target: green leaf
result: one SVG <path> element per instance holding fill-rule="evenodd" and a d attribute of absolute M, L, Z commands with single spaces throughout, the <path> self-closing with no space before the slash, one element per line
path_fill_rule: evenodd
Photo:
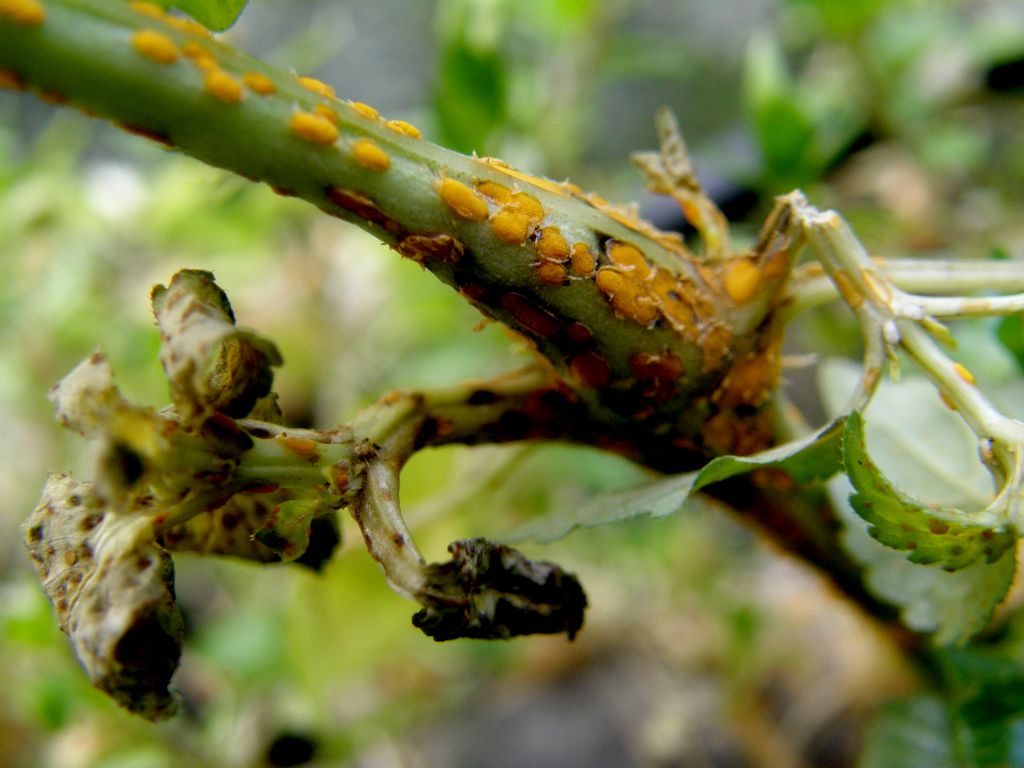
<path fill-rule="evenodd" d="M 920 696 L 887 705 L 878 714 L 867 730 L 864 750 L 858 768 L 934 768 L 969 766 L 973 768 L 1000 768 L 1024 764 L 1024 667 L 997 649 L 978 650 L 943 650 L 936 655 L 944 683 L 944 697 Z"/>
<path fill-rule="evenodd" d="M 505 65 L 491 30 L 500 20 L 492 17 L 487 8 L 470 8 L 454 9 L 443 45 L 441 62 L 435 101 L 441 143 L 457 151 L 487 153 L 491 135 L 503 125 L 507 117 L 508 88 Z"/>
<path fill-rule="evenodd" d="M 939 565 L 949 571 L 959 570 L 980 560 L 990 563 L 996 562 L 1016 541 L 1015 532 L 972 521 L 967 514 L 954 508 L 933 504 L 926 506 L 899 491 L 887 480 L 867 454 L 862 414 L 854 412 L 847 418 L 843 444 L 843 460 L 847 474 L 856 492 L 850 499 L 851 506 L 869 525 L 868 532 L 878 541 L 890 547 L 909 552 L 908 559 L 913 563 Z"/>
<path fill-rule="evenodd" d="M 1024 371 L 1024 319 L 1019 315 L 1013 315 L 1002 319 L 997 326 L 996 334 L 999 341 L 1012 356 L 1021 371 Z"/>
<path fill-rule="evenodd" d="M 948 710 L 940 698 L 924 696 L 890 704 L 882 708 L 868 728 L 865 737 L 865 745 L 856 768 L 962 768 L 962 764 L 955 760 L 951 737 L 951 725 Z"/>
<path fill-rule="evenodd" d="M 223 31 L 233 25 L 247 4 L 248 0 L 157 0 L 158 4 L 166 8 L 175 8 L 183 11 L 208 28 L 214 31 Z"/>
<path fill-rule="evenodd" d="M 913 631 L 934 633 L 934 640 L 938 645 L 963 644 L 987 625 L 995 608 L 1004 597 L 1013 580 L 1017 561 L 1012 548 L 993 564 L 980 561 L 954 572 L 924 566 L 910 562 L 903 553 L 884 546 L 867 533 L 867 524 L 846 504 L 851 488 L 846 477 L 838 477 L 830 483 L 830 490 L 839 516 L 845 528 L 842 538 L 843 548 L 865 568 L 865 584 L 873 594 L 900 608 L 902 622 Z"/>
<path fill-rule="evenodd" d="M 872 593 L 900 608 L 903 624 L 916 631 L 933 633 L 936 644 L 964 643 L 986 626 L 994 609 L 1008 589 L 1015 573 L 1015 554 L 1012 549 L 993 565 L 981 561 L 955 572 L 912 564 L 903 552 L 886 547 L 868 535 L 868 524 L 847 504 L 852 489 L 846 476 L 837 477 L 828 486 L 844 529 L 841 542 L 845 550 L 865 568 L 865 584 Z M 942 406 L 929 382 L 907 376 L 897 384 L 884 380 L 871 403 L 872 417 L 867 429 L 875 462 L 885 465 L 887 475 L 904 486 L 954 504 L 983 504 L 988 477 L 975 456 L 973 436 L 952 412 Z M 860 365 L 835 358 L 822 364 L 818 384 L 827 413 L 840 413 L 859 376 Z"/>
<path fill-rule="evenodd" d="M 813 151 L 815 128 L 798 92 L 797 85 L 787 67 L 778 42 L 770 36 L 758 36 L 751 42 L 747 56 L 745 82 L 747 108 L 762 155 L 766 172 L 775 178 L 798 181 L 813 173 L 811 157 Z"/>
<path fill-rule="evenodd" d="M 826 479 L 842 469 L 840 440 L 843 430 L 843 419 L 839 418 L 817 432 L 803 438 L 751 456 L 727 456 L 714 459 L 698 471 L 671 476 L 633 489 L 599 496 L 568 514 L 531 523 L 512 534 L 515 539 L 531 538 L 540 541 L 552 541 L 562 537 L 578 527 L 591 527 L 641 516 L 661 517 L 675 513 L 694 500 L 694 494 L 711 484 L 751 471 L 761 469 L 779 469 L 785 471 L 799 484 Z"/>

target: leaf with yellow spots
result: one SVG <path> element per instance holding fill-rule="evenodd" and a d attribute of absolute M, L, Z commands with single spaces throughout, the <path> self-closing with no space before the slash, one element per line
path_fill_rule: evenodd
<path fill-rule="evenodd" d="M 843 440 L 843 459 L 846 472 L 856 492 L 850 497 L 851 506 L 868 523 L 870 536 L 891 548 L 907 551 L 909 561 L 920 564 L 937 565 L 949 571 L 956 571 L 979 561 L 994 563 L 1016 542 L 1016 533 L 989 520 L 975 519 L 958 509 L 936 505 L 924 505 L 898 490 L 885 478 L 867 454 L 863 418 L 859 412 L 852 412 L 847 420 Z"/>

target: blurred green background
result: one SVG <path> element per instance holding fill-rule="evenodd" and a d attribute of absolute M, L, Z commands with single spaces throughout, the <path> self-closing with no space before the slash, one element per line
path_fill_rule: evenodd
<path fill-rule="evenodd" d="M 88 686 L 39 589 L 19 532 L 50 469 L 90 474 L 84 443 L 57 429 L 45 391 L 94 348 L 108 353 L 124 392 L 138 402 L 161 406 L 167 398 L 147 296 L 182 266 L 213 270 L 231 298 L 240 322 L 276 340 L 286 359 L 276 385 L 292 424 L 333 426 L 391 388 L 432 385 L 501 372 L 526 360 L 526 349 L 425 273 L 361 233 L 312 209 L 26 95 L 0 93 L 0 653 L 0 765 L 99 768 L 296 765 L 431 768 L 435 766 L 853 766 L 864 721 L 880 702 L 912 686 L 912 676 L 882 636 L 813 574 L 769 550 L 716 509 L 583 531 L 551 545 L 524 548 L 579 574 L 592 603 L 581 638 L 434 644 L 409 625 L 414 606 L 389 591 L 347 520 L 344 547 L 324 573 L 178 556 L 176 580 L 190 628 L 177 684 L 190 706 L 176 721 L 154 726 L 125 713 Z M 672 206 L 648 196 L 628 161 L 629 151 L 654 147 L 652 115 L 664 103 L 676 110 L 706 186 L 736 220 L 738 240 L 752 237 L 773 196 L 801 185 L 817 205 L 839 207 L 875 254 L 1024 257 L 1024 11 L 1019 2 L 764 0 L 683 3 L 670 0 L 382 0 L 371 2 L 254 0 L 226 40 L 276 64 L 321 78 L 347 97 L 418 125 L 433 142 L 496 156 L 536 173 L 572 180 L 615 201 L 638 201 L 644 214 L 666 228 L 682 225 Z M 417 456 L 403 475 L 403 504 L 426 557 L 440 559 L 449 540 L 472 535 L 499 536 L 523 521 L 577 505 L 594 493 L 643 481 L 643 470 L 591 450 L 558 445 L 436 449 Z M 820 352 L 852 352 L 857 339 L 841 315 L 821 313 L 794 335 Z"/>

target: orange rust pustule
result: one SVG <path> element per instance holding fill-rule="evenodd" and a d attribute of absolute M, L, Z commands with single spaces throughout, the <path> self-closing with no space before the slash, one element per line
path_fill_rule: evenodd
<path fill-rule="evenodd" d="M 300 85 L 310 91 L 316 94 L 333 100 L 336 96 L 334 89 L 329 85 L 313 77 L 302 76 L 298 76 L 297 79 Z"/>
<path fill-rule="evenodd" d="M 421 131 L 415 126 L 403 120 L 397 119 L 387 120 L 385 124 L 388 129 L 394 132 L 412 139 L 419 139 L 422 135 Z"/>
<path fill-rule="evenodd" d="M 340 117 L 336 111 L 333 108 L 326 104 L 318 104 L 314 106 L 314 113 L 326 119 L 337 127 L 340 125 Z"/>
<path fill-rule="evenodd" d="M 645 279 L 651 275 L 651 268 L 640 250 L 634 246 L 621 242 L 609 240 L 607 244 L 607 254 L 610 261 L 616 266 L 632 274 L 636 278 Z"/>
<path fill-rule="evenodd" d="M 203 84 L 204 91 L 217 100 L 227 104 L 238 104 L 244 99 L 244 93 L 242 83 L 230 74 L 220 69 L 211 69 L 205 73 Z"/>
<path fill-rule="evenodd" d="M 512 191 L 509 187 L 503 185 L 489 180 L 478 180 L 474 184 L 478 192 L 496 202 L 505 203 L 511 199 Z"/>
<path fill-rule="evenodd" d="M 539 281 L 547 285 L 558 286 L 568 284 L 568 272 L 565 266 L 561 264 L 549 261 L 541 261 L 535 266 L 534 271 L 536 276 Z"/>
<path fill-rule="evenodd" d="M 570 252 L 568 244 L 557 226 L 548 226 L 538 230 L 539 234 L 536 240 L 535 246 L 540 257 L 549 261 L 562 263 L 569 260 Z"/>
<path fill-rule="evenodd" d="M 289 124 L 289 130 L 297 137 L 307 142 L 323 146 L 329 146 L 334 144 L 339 136 L 338 128 L 327 118 L 315 113 L 298 111 L 292 115 Z"/>
<path fill-rule="evenodd" d="M 166 12 L 157 4 L 143 0 L 132 0 L 127 6 L 137 13 L 155 19 L 165 21 L 167 17 Z"/>
<path fill-rule="evenodd" d="M 764 343 L 763 348 L 752 353 L 732 365 L 711 397 L 711 401 L 721 408 L 734 408 L 740 406 L 759 406 L 766 402 L 777 385 L 780 373 L 782 333 L 775 333 L 768 336 Z"/>
<path fill-rule="evenodd" d="M 459 239 L 445 233 L 435 234 L 416 234 L 408 235 L 397 242 L 396 249 L 404 256 L 422 265 L 428 263 L 455 264 L 461 259 L 465 251 L 465 246 Z"/>
<path fill-rule="evenodd" d="M 185 57 L 192 63 L 195 68 L 204 73 L 219 70 L 220 66 L 215 56 L 209 49 L 199 42 L 194 40 L 190 40 L 183 45 L 182 50 Z"/>
<path fill-rule="evenodd" d="M 733 336 L 731 329 L 720 322 L 712 320 L 703 324 L 697 338 L 701 350 L 703 371 L 708 372 L 718 370 L 730 352 Z"/>
<path fill-rule="evenodd" d="M 524 242 L 530 234 L 531 222 L 529 216 L 524 213 L 506 207 L 491 217 L 489 223 L 492 231 L 499 240 L 511 245 L 518 245 Z"/>
<path fill-rule="evenodd" d="M 312 440 L 305 438 L 294 437 L 285 435 L 277 438 L 281 445 L 291 452 L 311 462 L 316 462 L 319 456 L 318 444 Z"/>
<path fill-rule="evenodd" d="M 593 275 L 596 267 L 596 260 L 585 243 L 575 243 L 572 247 L 570 255 L 570 261 L 572 272 L 579 277 L 589 277 Z"/>
<path fill-rule="evenodd" d="M 483 197 L 470 187 L 452 178 L 444 178 L 439 183 L 438 190 L 441 198 L 448 207 L 460 218 L 476 222 L 482 221 L 488 217 L 489 209 Z"/>
<path fill-rule="evenodd" d="M 371 120 L 375 120 L 379 118 L 379 112 L 376 108 L 361 102 L 351 101 L 348 105 L 361 116 L 364 118 Z"/>
<path fill-rule="evenodd" d="M 750 415 L 741 415 L 732 409 L 720 411 L 703 423 L 701 430 L 705 450 L 711 455 L 749 455 L 765 449 L 771 444 L 774 432 L 770 415 L 762 410 Z"/>
<path fill-rule="evenodd" d="M 401 225 L 394 219 L 387 214 L 370 198 L 357 192 L 337 187 L 328 187 L 325 191 L 326 197 L 334 204 L 346 210 L 367 222 L 380 226 L 392 234 L 397 234 L 402 231 Z"/>
<path fill-rule="evenodd" d="M 199 37 L 207 38 L 211 38 L 211 32 L 203 25 L 191 19 L 167 15 L 164 18 L 165 23 L 180 31 Z"/>
<path fill-rule="evenodd" d="M 252 92 L 262 96 L 268 96 L 273 95 L 276 91 L 276 85 L 272 79 L 260 73 L 251 71 L 243 74 L 243 82 Z"/>
<path fill-rule="evenodd" d="M 763 277 L 762 269 L 752 260 L 748 258 L 740 258 L 727 265 L 723 279 L 724 290 L 731 300 L 738 304 L 742 304 L 748 301 L 754 296 Z"/>
<path fill-rule="evenodd" d="M 617 315 L 627 318 L 643 326 L 649 326 L 657 320 L 659 313 L 657 307 L 647 295 L 643 285 L 629 278 L 620 270 L 606 267 L 598 270 L 595 279 L 598 288 L 609 302 Z"/>
<path fill-rule="evenodd" d="M 142 56 L 152 62 L 165 65 L 174 63 L 179 59 L 181 54 L 175 42 L 167 35 L 155 29 L 143 28 L 133 32 L 131 41 L 133 49 Z"/>
<path fill-rule="evenodd" d="M 370 170 L 381 172 L 388 170 L 391 164 L 390 158 L 384 150 L 371 139 L 365 137 L 354 140 L 351 145 L 352 156 L 359 165 Z"/>

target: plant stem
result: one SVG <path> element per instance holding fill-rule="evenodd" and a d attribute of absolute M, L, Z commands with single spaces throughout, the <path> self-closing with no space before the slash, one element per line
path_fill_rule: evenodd
<path fill-rule="evenodd" d="M 35 0 L 45 16 L 31 24 L 0 13 L 0 82 L 23 86 L 180 150 L 208 163 L 265 183 L 279 193 L 301 197 L 328 213 L 363 227 L 452 286 L 479 309 L 529 338 L 586 405 L 589 418 L 613 426 L 634 421 L 642 400 L 650 416 L 649 431 L 677 430 L 693 445 L 704 442 L 693 430 L 698 421 L 677 418 L 696 398 L 710 395 L 735 361 L 759 350 L 763 322 L 774 303 L 774 292 L 788 274 L 785 229 L 768 233 L 764 253 L 749 254 L 748 279 L 738 294 L 729 280 L 729 259 L 704 265 L 685 249 L 678 237 L 660 232 L 626 212 L 572 186 L 521 173 L 493 159 L 464 156 L 425 141 L 407 122 L 381 119 L 368 105 L 337 99 L 327 85 L 276 70 L 171 17 L 159 16 L 119 0 Z M 673 372 L 672 385 L 653 406 L 636 371 L 663 359 Z M 721 245 L 727 240 L 719 221 L 708 230 Z"/>
<path fill-rule="evenodd" d="M 927 259 L 892 259 L 878 258 L 871 262 L 899 288 L 909 292 L 940 295 L 936 296 L 919 296 L 918 300 L 932 317 L 1011 314 L 1024 311 L 1024 294 L 978 298 L 954 297 L 948 294 L 968 294 L 982 292 L 1024 292 L 1024 261 L 946 261 Z M 779 313 L 781 319 L 786 323 L 806 311 L 831 302 L 840 297 L 838 291 L 818 262 L 803 265 L 795 270 Z"/>

